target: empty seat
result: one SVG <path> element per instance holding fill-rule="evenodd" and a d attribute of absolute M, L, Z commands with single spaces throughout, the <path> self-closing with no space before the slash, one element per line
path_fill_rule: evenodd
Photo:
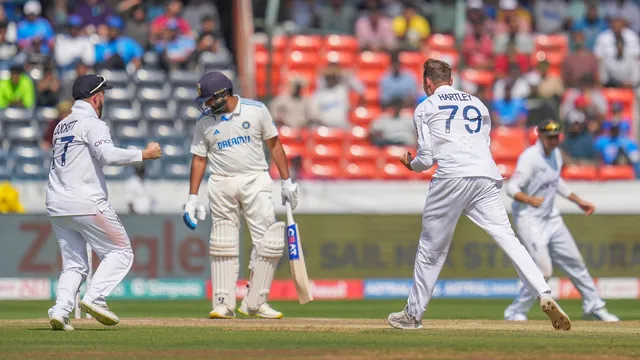
<path fill-rule="evenodd" d="M 148 69 L 158 69 L 160 65 L 160 59 L 159 54 L 154 51 L 148 51 L 144 53 L 143 58 L 143 63 L 145 68 Z"/>
<path fill-rule="evenodd" d="M 4 129 L 5 137 L 10 140 L 14 140 L 33 141 L 37 140 L 41 135 L 36 128 L 32 127 L 10 127 Z"/>
<path fill-rule="evenodd" d="M 302 143 L 307 140 L 310 132 L 306 129 L 293 128 L 286 126 L 282 126 L 278 129 L 279 133 L 279 137 L 280 141 L 284 144 L 298 143 Z"/>
<path fill-rule="evenodd" d="M 171 90 L 169 86 L 147 86 L 139 89 L 137 95 L 137 99 L 143 104 L 152 104 L 156 105 L 165 104 L 165 106 L 170 99 L 171 101 Z"/>
<path fill-rule="evenodd" d="M 358 40 L 354 36 L 344 35 L 330 35 L 326 37 L 324 46 L 326 50 L 348 51 L 356 53 L 359 49 L 359 45 Z"/>
<path fill-rule="evenodd" d="M 112 126 L 112 132 L 116 138 L 122 139 L 124 140 L 132 138 L 144 138 L 146 135 L 146 131 L 142 127 L 138 126 L 134 126 L 126 124 L 121 124 L 117 123 Z"/>
<path fill-rule="evenodd" d="M 387 69 L 390 65 L 390 54 L 382 52 L 377 52 L 365 51 L 360 54 L 358 60 L 358 67 L 362 69 L 363 68 L 372 68 Z"/>
<path fill-rule="evenodd" d="M 338 179 L 341 177 L 342 171 L 340 166 L 338 162 L 332 161 L 305 161 L 302 173 L 302 177 L 309 179 L 321 179 L 323 180 Z"/>
<path fill-rule="evenodd" d="M 567 165 L 562 169 L 561 174 L 562 178 L 569 180 L 596 180 L 597 176 L 597 170 L 596 166 L 590 165 Z"/>
<path fill-rule="evenodd" d="M 347 148 L 346 154 L 346 159 L 350 161 L 361 160 L 368 160 L 377 161 L 380 157 L 380 151 L 377 147 L 370 145 L 352 145 Z"/>
<path fill-rule="evenodd" d="M 183 144 L 172 143 L 168 143 L 163 145 L 163 158 L 170 159 L 179 159 L 183 162 L 189 162 L 187 158 L 189 156 L 189 152 L 187 151 L 187 147 Z"/>
<path fill-rule="evenodd" d="M 283 148 L 288 159 L 300 158 L 305 156 L 306 154 L 306 148 L 304 144 L 298 143 L 284 143 L 286 144 L 282 144 Z"/>
<path fill-rule="evenodd" d="M 327 126 L 321 126 L 316 128 L 311 131 L 311 140 L 316 144 L 342 144 L 345 138 L 345 132 L 343 129 L 326 127 Z"/>
<path fill-rule="evenodd" d="M 17 162 L 14 168 L 13 173 L 13 178 L 18 180 L 31 181 L 42 181 L 47 179 L 48 175 L 48 169 L 41 163 Z"/>
<path fill-rule="evenodd" d="M 38 141 L 34 140 L 10 140 L 10 153 L 17 158 L 25 159 L 30 158 L 43 158 L 43 154 L 41 149 L 39 147 Z"/>
<path fill-rule="evenodd" d="M 132 173 L 131 167 L 125 166 L 103 166 L 102 170 L 107 180 L 124 180 L 130 177 Z"/>
<path fill-rule="evenodd" d="M 359 107 L 350 112 L 349 119 L 352 125 L 361 126 L 368 129 L 372 121 L 376 119 L 383 111 L 378 107 Z"/>
<path fill-rule="evenodd" d="M 232 65 L 232 61 L 231 57 L 228 52 L 213 53 L 211 52 L 202 53 L 199 59 L 199 63 L 204 67 L 207 73 L 206 69 L 226 69 Z"/>
<path fill-rule="evenodd" d="M 184 139 L 185 137 L 183 133 L 179 130 L 172 124 L 167 124 L 164 122 L 149 123 L 149 137 L 156 141 L 162 141 L 166 139 L 176 139 L 174 138 Z"/>
<path fill-rule="evenodd" d="M 462 79 L 477 85 L 486 86 L 492 86 L 495 78 L 494 72 L 488 70 L 474 69 L 469 68 L 462 71 L 461 74 Z"/>
<path fill-rule="evenodd" d="M 141 113 L 139 107 L 135 106 L 131 107 L 114 107 L 109 108 L 107 112 L 108 118 L 115 123 L 119 122 L 124 123 L 124 122 L 137 124 L 141 117 Z"/>
<path fill-rule="evenodd" d="M 105 92 L 105 102 L 106 106 L 112 103 L 119 101 L 127 101 L 131 102 L 135 97 L 135 92 L 133 86 L 128 86 L 126 87 L 118 88 L 114 88 Z"/>
<path fill-rule="evenodd" d="M 166 83 L 166 75 L 164 71 L 152 69 L 143 69 L 145 68 L 139 70 L 134 74 L 133 79 L 136 84 L 143 86 L 156 85 L 156 86 L 160 85 L 160 86 Z"/>
<path fill-rule="evenodd" d="M 633 166 L 620 166 L 604 165 L 599 168 L 598 177 L 599 180 L 607 181 L 610 180 L 631 180 L 635 179 L 635 174 Z"/>
<path fill-rule="evenodd" d="M 491 132 L 491 151 L 495 160 L 499 162 L 510 162 L 515 161 L 518 157 L 525 149 L 527 145 L 526 138 L 526 129 L 522 128 L 515 128 L 502 126 L 495 129 Z"/>
<path fill-rule="evenodd" d="M 172 94 L 172 99 L 180 103 L 194 102 L 194 100 L 199 96 L 196 86 L 190 85 L 192 86 L 182 86 L 174 87 Z"/>
<path fill-rule="evenodd" d="M 169 80 L 174 87 L 177 86 L 187 87 L 195 89 L 197 84 L 201 77 L 198 73 L 193 71 L 175 70 L 171 70 L 169 74 Z"/>
<path fill-rule="evenodd" d="M 407 169 L 401 164 L 398 162 L 389 162 L 382 167 L 380 174 L 381 178 L 387 180 L 409 180 L 415 176 L 413 172 Z"/>
<path fill-rule="evenodd" d="M 317 52 L 324 44 L 324 40 L 322 36 L 316 35 L 296 35 L 289 38 L 289 46 L 292 51 L 297 51 L 295 50 L 310 52 Z"/>
<path fill-rule="evenodd" d="M 343 178 L 351 180 L 374 179 L 380 176 L 380 172 L 374 161 L 357 161 L 347 163 L 343 170 L 341 174 Z"/>
<path fill-rule="evenodd" d="M 452 35 L 444 34 L 439 34 L 437 33 L 430 36 L 427 40 L 427 44 L 430 49 L 437 50 L 450 50 L 455 48 L 456 44 L 456 40 Z"/>
<path fill-rule="evenodd" d="M 400 61 L 403 68 L 409 69 L 413 71 L 416 69 L 422 69 L 423 64 L 425 60 L 424 55 L 419 52 L 409 51 L 404 51 L 399 53 L 398 57 Z"/>
<path fill-rule="evenodd" d="M 163 165 L 163 173 L 165 178 L 171 180 L 188 180 L 190 175 L 190 163 L 188 162 L 177 160 L 167 159 L 162 161 Z"/>
<path fill-rule="evenodd" d="M 353 126 L 347 134 L 346 140 L 348 144 L 355 145 L 370 145 L 370 140 L 369 138 L 370 134 L 368 129 L 364 127 L 360 126 Z"/>
<path fill-rule="evenodd" d="M 394 146 L 388 146 L 384 148 L 382 152 L 382 156 L 386 159 L 387 162 L 392 161 L 399 161 L 397 160 L 409 150 L 415 157 L 416 152 L 415 148 L 403 146 L 398 146 L 392 145 Z"/>
<path fill-rule="evenodd" d="M 34 115 L 35 119 L 39 122 L 47 122 L 58 118 L 58 112 L 56 108 L 52 107 L 43 107 L 41 108 L 37 108 Z"/>
<path fill-rule="evenodd" d="M 332 50 L 325 54 L 325 56 L 321 59 L 323 63 L 335 63 L 339 65 L 343 68 L 352 68 L 356 66 L 356 55 L 352 52 L 344 52 Z"/>
<path fill-rule="evenodd" d="M 308 156 L 315 161 L 320 159 L 325 160 L 329 159 L 337 161 L 342 157 L 343 153 L 343 147 L 339 144 L 318 144 L 311 147 L 308 152 Z"/>
<path fill-rule="evenodd" d="M 140 137 L 130 137 L 132 138 L 121 139 L 117 140 L 117 146 L 128 149 L 138 149 L 142 150 L 142 149 L 146 148 L 147 142 L 146 138 Z"/>
<path fill-rule="evenodd" d="M 158 106 L 152 105 L 150 106 L 145 106 L 143 110 L 143 115 L 144 119 L 148 122 L 161 122 L 167 124 L 169 124 L 173 126 L 176 122 L 174 111 L 170 107 L 166 106 Z"/>
<path fill-rule="evenodd" d="M 33 110 L 21 108 L 10 107 L 0 111 L 0 120 L 7 122 L 23 122 L 32 120 L 34 115 Z"/>
<path fill-rule="evenodd" d="M 98 74 L 103 76 L 106 80 L 109 85 L 120 88 L 125 87 L 129 84 L 130 80 L 130 76 L 126 71 L 122 70 L 103 70 Z"/>

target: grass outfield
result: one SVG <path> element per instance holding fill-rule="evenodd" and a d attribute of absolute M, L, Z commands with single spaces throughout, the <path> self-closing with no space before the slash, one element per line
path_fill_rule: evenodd
<path fill-rule="evenodd" d="M 0 301 L 0 355 L 0 359 L 39 359 L 54 358 L 77 359 L 148 359 L 368 359 L 564 359 L 640 359 L 640 300 L 610 300 L 607 307 L 624 320 L 619 325 L 580 321 L 581 310 L 579 301 L 562 301 L 561 305 L 575 321 L 570 332 L 554 331 L 545 316 L 536 307 L 530 314 L 531 322 L 519 323 L 500 321 L 502 313 L 509 300 L 434 300 L 426 315 L 423 330 L 409 332 L 390 329 L 384 320 L 389 312 L 401 310 L 404 301 L 346 301 L 316 302 L 303 306 L 289 302 L 272 302 L 275 308 L 284 312 L 285 320 L 262 320 L 244 319 L 215 321 L 206 319 L 211 304 L 207 301 L 111 301 L 110 306 L 121 318 L 121 324 L 109 329 L 92 320 L 71 320 L 77 331 L 68 333 L 50 331 L 46 317 L 49 301 Z"/>

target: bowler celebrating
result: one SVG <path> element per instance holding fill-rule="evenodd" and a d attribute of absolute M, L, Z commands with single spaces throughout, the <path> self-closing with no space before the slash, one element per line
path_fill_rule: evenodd
<path fill-rule="evenodd" d="M 298 200 L 298 187 L 290 178 L 286 156 L 278 137 L 278 131 L 268 109 L 263 103 L 234 95 L 232 82 L 221 72 L 210 72 L 203 76 L 198 83 L 199 96 L 196 101 L 203 115 L 197 124 L 190 151 L 193 155 L 191 168 L 189 197 L 183 211 L 183 218 L 188 228 L 195 229 L 198 221 L 205 218 L 205 207 L 198 204 L 198 191 L 206 168 L 211 174 L 208 180 L 208 192 L 212 221 L 210 244 L 212 287 L 213 291 L 211 318 L 235 318 L 236 284 L 239 273 L 239 239 L 240 211 L 244 214 L 250 231 L 253 247 L 249 266 L 251 270 L 248 293 L 238 309 L 243 314 L 273 319 L 282 318 L 282 313 L 271 308 L 266 302 L 277 265 L 285 246 L 285 222 L 276 222 L 272 194 L 273 182 L 269 174 L 263 146 L 265 142 L 282 177 L 282 203 L 289 202 L 294 209 Z"/>
<path fill-rule="evenodd" d="M 561 153 L 557 148 L 561 131 L 560 123 L 549 120 L 538 125 L 539 140 L 520 155 L 514 175 L 507 186 L 507 194 L 514 198 L 513 207 L 513 218 L 520 240 L 527 249 L 546 278 L 551 278 L 553 263 L 560 267 L 569 277 L 582 296 L 584 318 L 612 322 L 618 321 L 617 317 L 606 310 L 605 303 L 599 296 L 594 282 L 588 271 L 572 236 L 562 219 L 558 210 L 554 207 L 556 194 L 566 198 L 580 207 L 586 215 L 591 215 L 595 210 L 594 205 L 582 199 L 571 191 L 560 175 L 563 164 Z M 504 313 L 505 320 L 524 321 L 536 297 L 523 287 L 517 297 Z"/>
<path fill-rule="evenodd" d="M 105 91 L 112 88 L 102 76 L 89 74 L 80 77 L 74 82 L 72 90 L 75 101 L 71 114 L 62 120 L 55 128 L 53 136 L 53 156 L 46 193 L 46 207 L 59 244 L 62 258 L 62 270 L 57 289 L 55 305 L 49 309 L 50 325 L 56 330 L 74 330 L 69 321 L 69 315 L 74 307 L 75 296 L 88 273 L 88 257 L 86 247 L 87 242 L 101 260 L 88 289 L 80 303 L 80 308 L 93 316 L 96 320 L 105 325 L 116 325 L 120 320 L 107 306 L 105 299 L 127 274 L 133 264 L 133 253 L 129 238 L 119 218 L 107 201 L 107 188 L 102 169 L 103 165 L 128 165 L 162 157 L 159 144 L 152 142 L 143 150 L 129 150 L 115 147 L 106 124 L 101 120 Z"/>
<path fill-rule="evenodd" d="M 430 184 L 422 218 L 422 230 L 415 260 L 414 281 L 405 310 L 388 315 L 388 323 L 393 327 L 403 329 L 417 329 L 422 327 L 422 318 L 429 302 L 437 279 L 447 256 L 456 224 L 460 216 L 464 214 L 487 232 L 511 260 L 519 276 L 529 290 L 539 298 L 542 310 L 551 318 L 554 328 L 568 330 L 572 327 L 570 320 L 550 295 L 550 289 L 531 257 L 516 237 L 510 225 L 500 192 L 503 180 L 490 152 L 490 127 L 491 121 L 487 107 L 476 97 L 452 88 L 451 67 L 443 61 L 430 59 L 424 63 L 423 86 L 428 98 L 418 105 L 414 113 L 414 121 L 418 136 L 418 153 L 414 160 L 408 152 L 400 160 L 408 169 L 419 172 L 429 169 L 437 162 L 438 168 Z"/>

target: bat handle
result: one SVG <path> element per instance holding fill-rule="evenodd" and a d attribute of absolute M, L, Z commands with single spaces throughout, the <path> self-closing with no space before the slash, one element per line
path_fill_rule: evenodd
<path fill-rule="evenodd" d="M 294 222 L 291 205 L 288 201 L 286 202 L 285 203 L 287 219 L 287 224 L 289 225 L 294 223 Z"/>

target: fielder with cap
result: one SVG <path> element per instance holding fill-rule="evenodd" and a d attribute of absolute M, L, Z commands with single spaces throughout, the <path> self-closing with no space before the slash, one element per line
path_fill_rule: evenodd
<path fill-rule="evenodd" d="M 46 193 L 46 208 L 59 244 L 62 258 L 62 271 L 57 288 L 55 305 L 49 309 L 50 325 L 56 330 L 74 330 L 69 321 L 69 315 L 74 307 L 75 296 L 88 273 L 87 242 L 101 260 L 79 307 L 104 325 L 117 325 L 120 319 L 107 307 L 105 299 L 130 271 L 134 257 L 128 236 L 120 220 L 107 200 L 108 196 L 102 165 L 129 165 L 162 157 L 159 143 L 150 142 L 144 150 L 131 150 L 114 147 L 108 126 L 101 120 L 105 91 L 112 88 L 104 77 L 89 74 L 76 78 L 71 91 L 75 100 L 70 114 L 56 126 L 53 135 L 53 156 Z"/>
<path fill-rule="evenodd" d="M 515 200 L 512 205 L 513 219 L 519 238 L 534 260 L 546 279 L 551 277 L 554 264 L 560 267 L 569 277 L 583 298 L 584 318 L 605 321 L 618 321 L 617 317 L 606 310 L 605 303 L 598 294 L 595 284 L 586 267 L 575 241 L 563 221 L 559 212 L 554 206 L 556 193 L 578 205 L 586 215 L 591 215 L 595 210 L 595 206 L 572 192 L 560 175 L 563 164 L 561 152 L 557 148 L 561 131 L 560 123 L 549 120 L 541 123 L 538 127 L 539 140 L 535 144 L 524 151 L 520 156 L 513 176 L 507 186 L 507 194 Z M 523 287 L 513 303 L 504 311 L 505 320 L 522 321 L 527 320 L 527 313 L 537 298 Z"/>
<path fill-rule="evenodd" d="M 269 174 L 263 146 L 263 141 L 269 150 L 282 178 L 282 203 L 289 202 L 294 209 L 298 201 L 298 186 L 291 181 L 286 156 L 278 137 L 278 131 L 270 113 L 263 103 L 253 100 L 245 99 L 233 94 L 233 83 L 221 72 L 211 72 L 204 75 L 197 84 L 199 95 L 196 101 L 202 114 L 196 128 L 190 151 L 193 155 L 191 168 L 189 197 L 183 208 L 183 219 L 188 228 L 195 229 L 199 220 L 205 220 L 205 207 L 198 203 L 198 191 L 206 168 L 211 174 L 208 180 L 208 192 L 212 223 L 210 246 L 212 285 L 212 310 L 209 315 L 213 319 L 227 319 L 235 317 L 236 297 L 236 284 L 239 273 L 239 231 L 241 210 L 246 218 L 253 245 L 249 267 L 251 271 L 247 295 L 237 310 L 244 314 L 273 319 L 282 318 L 282 313 L 272 308 L 266 303 L 276 268 L 285 246 L 285 223 L 276 221 L 272 196 L 273 182 Z"/>

